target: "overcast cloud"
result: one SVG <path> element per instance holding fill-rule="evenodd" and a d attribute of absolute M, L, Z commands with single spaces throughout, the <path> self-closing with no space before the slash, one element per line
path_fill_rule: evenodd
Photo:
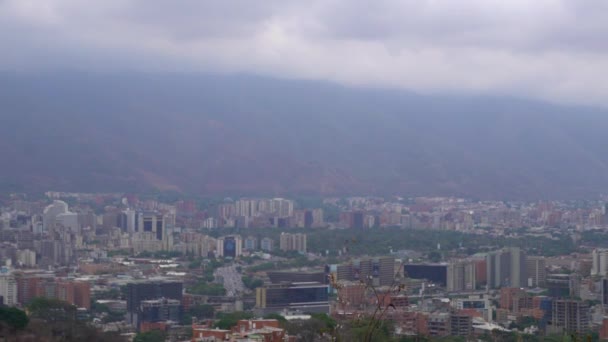
<path fill-rule="evenodd" d="M 271 76 L 328 80 L 345 84 L 396 87 L 422 92 L 505 94 L 581 104 L 608 105 L 608 0 L 378 0 L 368 1 L 346 0 L 299 1 L 277 0 L 219 0 L 215 1 L 193 0 L 0 0 L 0 70 L 44 70 L 48 69 L 202 71 L 250 72 Z"/>

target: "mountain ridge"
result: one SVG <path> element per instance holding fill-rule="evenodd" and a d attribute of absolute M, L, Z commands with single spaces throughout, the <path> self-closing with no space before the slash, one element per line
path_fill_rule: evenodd
<path fill-rule="evenodd" d="M 486 199 L 541 199 L 580 198 L 600 195 L 608 186 L 608 156 L 601 147 L 608 146 L 608 112 L 601 109 L 556 105 L 512 98 L 423 95 L 388 89 L 349 88 L 318 81 L 280 80 L 249 75 L 175 74 L 102 74 L 68 73 L 33 74 L 0 73 L 0 109 L 4 124 L 0 126 L 0 152 L 8 163 L 0 171 L 2 188 L 30 191 L 143 191 L 154 188 L 206 195 L 287 195 L 292 194 L 337 195 L 369 194 L 382 195 L 450 195 Z"/>

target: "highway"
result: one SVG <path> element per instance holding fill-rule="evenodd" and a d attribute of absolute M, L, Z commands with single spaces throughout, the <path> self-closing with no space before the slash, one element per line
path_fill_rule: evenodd
<path fill-rule="evenodd" d="M 242 281 L 241 274 L 237 270 L 237 264 L 232 265 L 218 268 L 214 273 L 214 277 L 222 277 L 223 281 L 224 288 L 226 289 L 226 296 L 231 297 L 238 297 L 245 291 L 245 287 Z"/>

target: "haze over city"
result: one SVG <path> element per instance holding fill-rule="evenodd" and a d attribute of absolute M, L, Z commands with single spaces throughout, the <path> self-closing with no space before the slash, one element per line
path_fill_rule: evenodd
<path fill-rule="evenodd" d="M 111 0 L 88 2 L 69 0 L 0 0 L 0 249 L 0 336 L 8 340 L 90 341 L 547 341 L 608 340 L 608 115 L 608 3 L 600 0 L 324 1 L 203 1 Z"/>

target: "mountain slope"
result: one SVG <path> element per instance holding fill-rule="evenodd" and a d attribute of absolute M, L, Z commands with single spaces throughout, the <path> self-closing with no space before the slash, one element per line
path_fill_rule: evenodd
<path fill-rule="evenodd" d="M 564 107 L 508 98 L 479 98 L 424 96 L 389 90 L 346 88 L 320 82 L 277 80 L 243 75 L 99 74 L 56 73 L 40 75 L 0 74 L 0 118 L 0 152 L 6 162 L 0 170 L 1 187 L 31 191 L 59 190 L 88 191 L 138 191 L 152 188 L 169 189 L 202 194 L 353 194 L 454 195 L 484 198 L 570 198 L 598 195 L 608 187 L 608 155 L 602 151 L 607 144 L 608 112 L 586 108 Z"/>

